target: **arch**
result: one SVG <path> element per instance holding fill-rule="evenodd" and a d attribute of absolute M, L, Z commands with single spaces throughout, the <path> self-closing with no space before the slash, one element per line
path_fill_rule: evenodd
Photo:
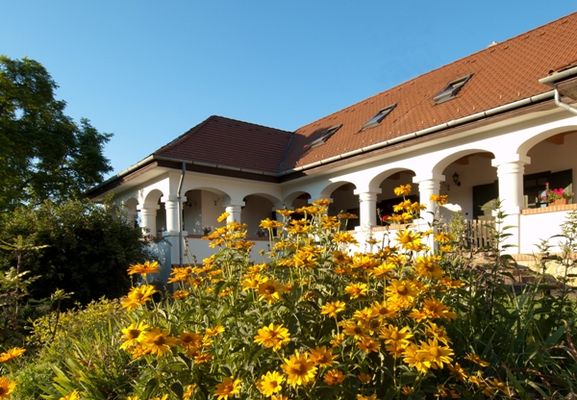
<path fill-rule="evenodd" d="M 485 149 L 475 148 L 470 148 L 457 151 L 446 156 L 442 158 L 433 166 L 432 171 L 432 176 L 438 176 L 442 175 L 445 170 L 452 164 L 460 161 L 458 160 L 463 160 L 472 155 L 480 154 L 484 154 L 491 155 L 493 159 L 496 155 L 491 151 Z"/>
<path fill-rule="evenodd" d="M 306 201 L 308 201 L 311 197 L 310 193 L 309 193 L 305 191 L 295 191 L 284 197 L 283 202 L 286 207 L 291 208 L 295 207 L 294 203 L 297 199 L 301 199 L 305 197 L 307 197 Z M 297 205 L 301 207 L 301 204 Z"/>
<path fill-rule="evenodd" d="M 281 201 L 282 200 L 275 196 L 268 193 L 260 192 L 252 192 L 245 195 L 244 198 L 245 199 L 248 197 L 252 196 L 256 196 L 264 198 L 268 200 L 273 204 L 277 204 L 281 202 Z"/>
<path fill-rule="evenodd" d="M 409 168 L 395 167 L 397 168 L 392 168 L 381 172 L 373 177 L 369 182 L 369 191 L 374 192 L 380 193 L 381 189 L 381 185 L 384 180 L 396 174 L 406 171 L 410 171 L 414 174 L 415 172 Z"/>
<path fill-rule="evenodd" d="M 157 205 L 161 201 L 160 200 L 164 195 L 162 191 L 158 189 L 152 189 L 147 193 L 145 194 L 143 203 L 144 207 L 152 207 Z"/>
<path fill-rule="evenodd" d="M 274 211 L 273 211 L 276 199 L 274 196 L 258 194 L 250 194 L 243 199 L 244 205 L 242 208 L 241 218 L 241 222 L 247 225 L 247 234 L 249 238 L 260 238 L 263 233 L 265 232 L 260 229 L 260 222 L 265 219 L 274 217 Z"/>
<path fill-rule="evenodd" d="M 322 189 L 319 193 L 319 198 L 331 198 L 334 191 L 346 185 L 350 185 L 354 187 L 352 188 L 356 188 L 355 184 L 349 181 L 337 181 L 329 184 Z"/>
<path fill-rule="evenodd" d="M 543 131 L 535 135 L 523 142 L 518 146 L 517 153 L 522 156 L 526 156 L 531 149 L 532 148 L 539 143 L 545 140 L 561 134 L 567 134 L 577 132 L 577 126 L 573 125 L 565 126 Z"/>

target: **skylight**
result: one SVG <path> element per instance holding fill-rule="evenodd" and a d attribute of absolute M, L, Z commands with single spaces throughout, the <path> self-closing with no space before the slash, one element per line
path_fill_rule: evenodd
<path fill-rule="evenodd" d="M 467 82 L 471 78 L 472 74 L 463 77 L 455 80 L 448 83 L 448 84 L 443 90 L 433 97 L 433 101 L 437 104 L 439 104 L 449 100 L 455 97 L 461 89 Z"/>
<path fill-rule="evenodd" d="M 379 125 L 384 118 L 393 111 L 397 104 L 396 103 L 394 104 L 382 109 L 376 113 L 373 117 L 366 122 L 361 129 L 362 130 L 374 127 L 375 126 Z"/>
<path fill-rule="evenodd" d="M 336 125 L 328 128 L 324 131 L 321 134 L 321 135 L 310 143 L 305 146 L 306 149 L 313 148 L 323 144 L 337 131 L 341 128 L 342 124 L 340 125 Z"/>

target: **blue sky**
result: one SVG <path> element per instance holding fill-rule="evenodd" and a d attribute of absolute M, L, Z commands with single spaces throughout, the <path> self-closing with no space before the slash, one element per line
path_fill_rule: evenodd
<path fill-rule="evenodd" d="M 28 57 L 41 62 L 59 85 L 57 97 L 68 102 L 66 113 L 75 119 L 88 118 L 97 129 L 114 135 L 104 150 L 116 173 L 123 170 L 211 115 L 215 114 L 287 130 L 292 130 L 395 85 L 484 48 L 493 41 L 502 41 L 577 10 L 577 0 L 487 0 L 480 2 L 457 1 L 311 0 L 276 1 L 272 0 L 167 0 L 162 2 L 150 0 L 1 0 L 0 53 L 13 58 Z"/>

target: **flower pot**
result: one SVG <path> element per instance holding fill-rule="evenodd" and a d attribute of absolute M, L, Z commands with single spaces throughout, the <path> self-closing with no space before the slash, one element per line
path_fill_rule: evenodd
<path fill-rule="evenodd" d="M 561 199 L 556 199 L 551 201 L 549 204 L 550 205 L 563 205 L 568 203 L 568 199 L 564 198 L 559 198 Z"/>

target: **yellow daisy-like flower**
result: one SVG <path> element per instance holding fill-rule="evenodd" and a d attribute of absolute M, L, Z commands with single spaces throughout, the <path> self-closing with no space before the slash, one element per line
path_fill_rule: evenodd
<path fill-rule="evenodd" d="M 22 355 L 26 350 L 26 349 L 18 347 L 13 347 L 15 348 L 11 348 L 6 351 L 2 353 L 0 353 L 0 363 L 4 363 L 16 358 Z"/>
<path fill-rule="evenodd" d="M 477 355 L 473 353 L 467 353 L 465 357 L 465 359 L 466 359 L 484 368 L 490 365 L 490 363 L 482 359 Z"/>
<path fill-rule="evenodd" d="M 184 387 L 182 398 L 182 400 L 190 400 L 194 395 L 196 392 L 198 388 L 198 385 L 194 383 L 192 384 L 190 384 Z"/>
<path fill-rule="evenodd" d="M 128 267 L 128 275 L 138 274 L 142 275 L 146 278 L 147 274 L 158 273 L 160 268 L 159 267 L 159 263 L 156 261 L 151 262 L 147 260 L 145 263 L 139 264 L 134 264 Z"/>
<path fill-rule="evenodd" d="M 121 330 L 123 337 L 122 335 L 123 342 L 120 346 L 120 348 L 126 350 L 130 348 L 139 344 L 139 338 L 141 338 L 142 334 L 147 331 L 150 327 L 145 323 L 141 321 L 142 322 L 134 323 L 130 324 L 128 327 Z"/>
<path fill-rule="evenodd" d="M 330 342 L 330 343 L 333 348 L 337 347 L 341 345 L 345 338 L 345 335 L 342 333 L 338 333 L 333 336 Z"/>
<path fill-rule="evenodd" d="M 430 279 L 435 279 L 437 280 L 443 277 L 444 273 L 439 263 L 441 257 L 433 255 L 425 255 L 417 257 L 414 267 L 415 271 L 419 276 Z"/>
<path fill-rule="evenodd" d="M 192 332 L 182 332 L 178 338 L 178 342 L 186 352 L 190 355 L 195 355 L 199 352 L 203 345 L 203 337 L 200 333 Z"/>
<path fill-rule="evenodd" d="M 417 351 L 425 357 L 430 363 L 432 368 L 443 368 L 443 364 L 449 364 L 453 361 L 451 356 L 454 354 L 451 348 L 447 346 L 440 345 L 437 339 L 430 339 L 426 342 L 422 342 L 419 349 Z"/>
<path fill-rule="evenodd" d="M 411 251 L 422 251 L 425 247 L 421 241 L 422 237 L 421 233 L 409 229 L 405 229 L 397 232 L 396 239 L 401 246 L 406 250 Z"/>
<path fill-rule="evenodd" d="M 398 357 L 402 355 L 404 350 L 410 345 L 410 339 L 413 335 L 409 327 L 407 326 L 399 329 L 396 325 L 389 325 L 384 327 L 379 330 L 379 335 L 381 339 L 385 342 L 385 347 L 388 352 L 395 357 Z"/>
<path fill-rule="evenodd" d="M 269 397 L 282 390 L 282 384 L 284 381 L 284 377 L 279 373 L 275 371 L 270 371 L 263 375 L 262 375 L 260 379 L 256 384 L 257 389 L 265 396 Z"/>
<path fill-rule="evenodd" d="M 150 330 L 143 333 L 142 337 L 139 341 L 143 351 L 146 354 L 152 354 L 158 356 L 162 356 L 170 352 L 172 345 L 176 344 L 176 339 L 170 336 L 165 332 L 157 328 L 155 328 Z"/>
<path fill-rule="evenodd" d="M 283 225 L 283 223 L 275 220 L 271 220 L 270 218 L 266 218 L 260 222 L 259 227 L 263 229 L 272 229 L 281 228 Z"/>
<path fill-rule="evenodd" d="M 238 395 L 240 391 L 242 385 L 241 380 L 233 377 L 227 377 L 220 383 L 216 386 L 214 394 L 217 398 L 217 400 L 228 400 L 230 395 L 230 397 Z"/>
<path fill-rule="evenodd" d="M 405 185 L 400 185 L 394 188 L 394 192 L 396 196 L 409 196 L 412 190 L 412 185 L 410 184 L 403 184 Z"/>
<path fill-rule="evenodd" d="M 282 367 L 283 370 L 287 376 L 287 382 L 294 387 L 308 384 L 314 380 L 317 368 L 306 352 L 302 354 L 297 351 L 289 358 L 285 358 Z"/>
<path fill-rule="evenodd" d="M 413 305 L 415 298 L 420 294 L 420 288 L 416 281 L 408 280 L 394 280 L 387 286 L 386 291 L 388 304 L 390 304 L 392 308 L 400 309 L 407 308 Z"/>
<path fill-rule="evenodd" d="M 357 394 L 356 399 L 357 400 L 377 400 L 376 394 L 366 395 L 366 396 L 361 394 Z"/>
<path fill-rule="evenodd" d="M 227 219 L 230 215 L 230 213 L 228 212 L 223 212 L 217 219 L 217 220 L 219 223 L 227 220 Z"/>
<path fill-rule="evenodd" d="M 355 299 L 361 297 L 366 296 L 368 292 L 368 285 L 365 283 L 354 283 L 347 285 L 345 288 L 345 293 L 346 293 L 353 299 Z"/>
<path fill-rule="evenodd" d="M 362 351 L 366 353 L 377 352 L 379 351 L 379 343 L 370 337 L 363 337 L 359 339 L 357 343 L 357 347 Z"/>
<path fill-rule="evenodd" d="M 330 302 L 326 304 L 321 307 L 321 314 L 323 315 L 327 315 L 330 317 L 336 318 L 337 314 L 344 311 L 346 307 L 345 303 L 337 300 L 337 301 Z"/>
<path fill-rule="evenodd" d="M 284 345 L 290 341 L 290 334 L 287 328 L 286 328 L 281 325 L 275 325 L 272 323 L 268 326 L 266 326 L 258 330 L 254 340 L 256 343 L 268 348 L 271 348 L 276 351 L 280 349 Z"/>
<path fill-rule="evenodd" d="M 433 194 L 429 197 L 432 202 L 436 202 L 437 204 L 442 205 L 447 204 L 448 200 L 448 195 L 443 195 Z"/>
<path fill-rule="evenodd" d="M 330 349 L 325 346 L 315 348 L 310 351 L 310 358 L 313 363 L 318 366 L 325 367 L 331 366 L 334 362 L 334 356 L 331 349 Z"/>
<path fill-rule="evenodd" d="M 170 276 L 168 280 L 168 283 L 184 282 L 185 281 L 190 277 L 193 271 L 193 269 L 189 266 L 185 267 L 174 267 L 172 268 Z"/>
<path fill-rule="evenodd" d="M 130 310 L 137 308 L 141 305 L 152 299 L 152 297 L 157 291 L 153 285 L 141 285 L 143 286 L 133 287 L 126 297 L 121 300 L 122 306 L 127 309 Z"/>
<path fill-rule="evenodd" d="M 224 333 L 224 326 L 220 325 L 215 325 L 214 327 L 205 329 L 205 335 L 209 337 L 213 337 L 218 335 Z"/>
<path fill-rule="evenodd" d="M 344 373 L 342 371 L 335 369 L 331 369 L 333 370 L 326 371 L 328 372 L 324 375 L 323 380 L 327 385 L 332 386 L 340 384 L 344 381 L 345 377 Z"/>
<path fill-rule="evenodd" d="M 272 395 L 270 399 L 271 400 L 289 400 L 289 398 L 288 397 L 284 395 L 279 394 L 277 395 Z"/>
<path fill-rule="evenodd" d="M 75 390 L 70 393 L 60 398 L 59 400 L 80 400 L 80 396 L 77 390 Z"/>
<path fill-rule="evenodd" d="M 0 377 L 0 399 L 8 398 L 16 387 L 16 383 L 9 380 L 8 378 L 4 377 Z"/>
<path fill-rule="evenodd" d="M 268 303 L 271 304 L 279 300 L 281 295 L 284 291 L 284 286 L 276 280 L 266 278 L 258 284 L 257 290 L 260 300 L 264 300 Z"/>

